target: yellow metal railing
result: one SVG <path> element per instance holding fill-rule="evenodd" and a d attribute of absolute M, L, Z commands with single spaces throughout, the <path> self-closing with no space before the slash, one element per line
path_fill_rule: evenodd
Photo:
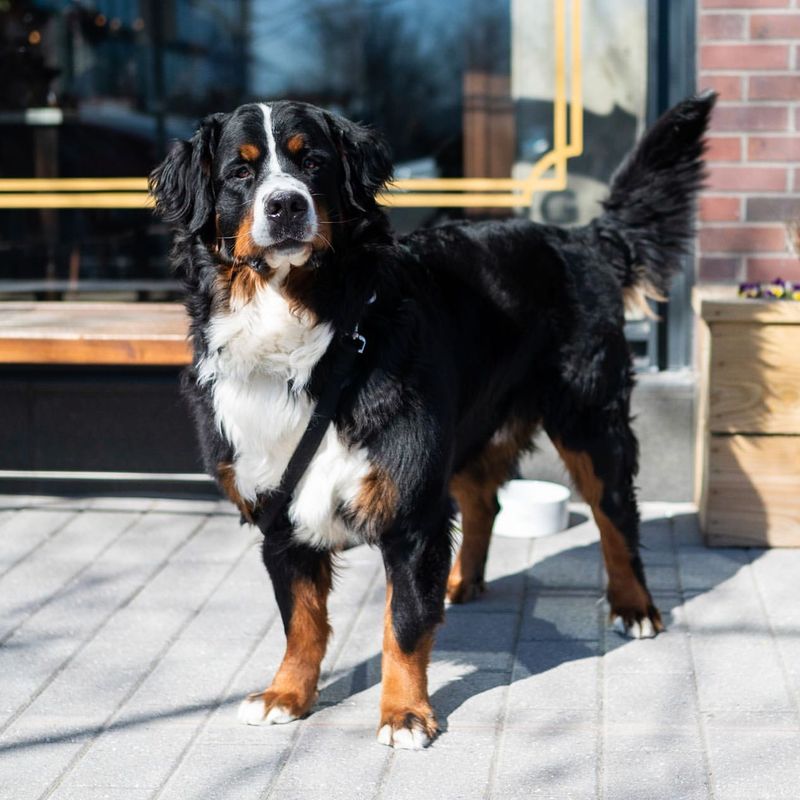
<path fill-rule="evenodd" d="M 564 190 L 567 185 L 567 160 L 583 153 L 583 111 L 581 43 L 581 0 L 554 0 L 554 38 L 555 78 L 553 112 L 553 148 L 534 163 L 529 174 L 523 178 L 410 178 L 395 181 L 378 197 L 382 205 L 393 207 L 529 207 L 536 192 Z M 104 178 L 0 179 L 0 208 L 72 208 L 141 209 L 152 206 L 153 201 L 147 190 L 147 178 Z M 569 18 L 571 33 L 570 74 L 571 92 L 567 97 L 567 22 Z"/>

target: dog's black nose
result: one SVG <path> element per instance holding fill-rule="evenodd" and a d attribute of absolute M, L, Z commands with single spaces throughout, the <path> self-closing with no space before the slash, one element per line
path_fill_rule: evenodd
<path fill-rule="evenodd" d="M 268 198 L 266 204 L 266 209 L 268 217 L 274 221 L 287 223 L 297 221 L 306 215 L 308 211 L 308 203 L 305 197 L 298 192 L 282 191 L 275 191 Z"/>

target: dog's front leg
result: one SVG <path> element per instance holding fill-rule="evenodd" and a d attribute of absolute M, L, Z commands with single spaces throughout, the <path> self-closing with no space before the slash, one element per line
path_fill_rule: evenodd
<path fill-rule="evenodd" d="M 264 538 L 263 559 L 271 578 L 279 607 L 287 640 L 285 655 L 272 683 L 265 691 L 249 695 L 240 705 L 239 719 L 248 724 L 273 724 L 290 722 L 306 714 L 317 698 L 317 684 L 330 630 L 327 613 L 327 598 L 331 585 L 331 561 L 329 553 L 316 550 L 292 541 L 291 532 L 269 534 Z"/>
<path fill-rule="evenodd" d="M 427 670 L 433 644 L 435 627 L 443 618 L 445 589 L 450 560 L 450 544 L 446 523 L 437 530 L 387 536 L 382 543 L 387 582 L 382 661 L 382 690 L 378 739 L 380 743 L 404 749 L 420 749 L 428 745 L 438 732 L 438 725 L 428 697 Z"/>

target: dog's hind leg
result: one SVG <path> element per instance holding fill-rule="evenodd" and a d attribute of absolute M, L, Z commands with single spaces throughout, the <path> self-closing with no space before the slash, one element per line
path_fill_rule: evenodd
<path fill-rule="evenodd" d="M 287 640 L 285 654 L 272 683 L 265 691 L 249 695 L 242 703 L 239 710 L 239 720 L 248 724 L 272 724 L 289 722 L 306 714 L 317 698 L 317 684 L 330 630 L 327 613 L 327 597 L 332 585 L 331 555 L 291 541 L 291 532 L 280 533 L 266 535 L 263 547 L 263 557 L 272 581 Z"/>
<path fill-rule="evenodd" d="M 381 545 L 387 576 L 387 583 L 382 660 L 382 687 L 378 739 L 380 743 L 403 749 L 422 749 L 437 735 L 438 725 L 428 697 L 427 670 L 433 643 L 435 627 L 443 620 L 445 585 L 450 559 L 449 508 L 442 508 L 434 525 L 426 524 L 424 529 L 394 530 L 384 535 Z"/>
<path fill-rule="evenodd" d="M 478 597 L 485 587 L 484 572 L 494 521 L 499 509 L 497 501 L 497 491 L 512 475 L 520 454 L 529 444 L 534 426 L 520 423 L 503 429 L 494 436 L 479 455 L 451 478 L 450 490 L 461 511 L 463 539 L 455 559 L 447 582 L 447 599 L 453 603 L 463 603 Z"/>
<path fill-rule="evenodd" d="M 623 632 L 635 638 L 653 637 L 664 628 L 659 612 L 647 588 L 642 564 L 639 554 L 639 517 L 633 482 L 637 467 L 637 444 L 626 414 L 614 414 L 609 417 L 593 419 L 590 425 L 584 423 L 580 435 L 548 431 L 581 494 L 590 506 L 600 532 L 601 544 L 608 580 L 607 593 L 612 624 Z"/>
<path fill-rule="evenodd" d="M 453 563 L 447 583 L 447 599 L 452 603 L 462 603 L 470 601 L 480 595 L 485 589 L 484 572 L 494 520 L 499 509 L 496 497 L 497 488 L 503 483 L 482 481 L 466 471 L 453 477 L 450 486 L 450 490 L 461 512 L 462 543 Z"/>

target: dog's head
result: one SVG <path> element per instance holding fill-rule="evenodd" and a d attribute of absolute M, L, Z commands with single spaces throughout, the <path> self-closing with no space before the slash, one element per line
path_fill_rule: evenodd
<path fill-rule="evenodd" d="M 305 103 L 281 102 L 270 104 L 245 104 L 231 113 L 208 116 L 191 140 L 178 142 L 149 178 L 158 213 L 184 233 L 198 236 L 209 245 L 216 245 L 223 259 L 258 269 L 305 265 L 314 253 L 328 250 L 365 220 L 380 214 L 374 197 L 391 175 L 391 160 L 386 142 L 375 131 Z"/>

